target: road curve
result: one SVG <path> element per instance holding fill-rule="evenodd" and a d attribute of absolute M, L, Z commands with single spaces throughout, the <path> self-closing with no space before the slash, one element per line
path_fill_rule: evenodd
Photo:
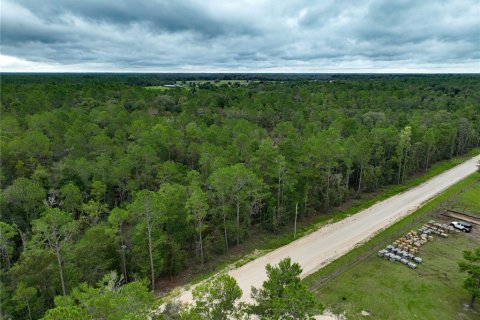
<path fill-rule="evenodd" d="M 242 301 L 250 301 L 251 286 L 260 287 L 266 278 L 265 267 L 268 263 L 276 264 L 284 258 L 291 257 L 292 261 L 299 263 L 303 269 L 302 277 L 312 274 L 330 261 L 343 255 L 352 249 L 357 245 L 366 241 L 378 232 L 419 208 L 422 204 L 477 170 L 477 164 L 480 160 L 480 154 L 441 174 L 413 188 L 382 201 L 360 212 L 335 223 L 326 225 L 314 232 L 289 244 L 279 248 L 240 267 L 227 272 L 237 281 L 243 292 Z M 174 299 L 178 302 L 188 302 L 192 301 L 191 290 L 186 290 Z"/>

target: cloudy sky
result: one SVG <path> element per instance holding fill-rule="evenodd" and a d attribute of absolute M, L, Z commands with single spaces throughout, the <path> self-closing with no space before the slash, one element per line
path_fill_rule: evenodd
<path fill-rule="evenodd" d="M 316 0 L 142 0 L 1 0 L 1 50 L 0 61 L 1 71 L 47 71 L 168 72 L 475 72 L 480 73 L 480 0 L 474 0 Z"/>

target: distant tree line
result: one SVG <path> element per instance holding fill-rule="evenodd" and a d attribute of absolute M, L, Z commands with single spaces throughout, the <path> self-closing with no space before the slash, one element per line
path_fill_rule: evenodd
<path fill-rule="evenodd" d="M 142 87 L 154 76 L 139 75 L 137 81 L 118 80 L 119 75 L 44 75 L 2 75 L 1 114 L 1 233 L 0 238 L 2 315 L 14 318 L 37 318 L 54 305 L 54 296 L 71 294 L 82 283 L 93 287 L 107 274 L 115 270 L 126 283 L 147 277 L 150 289 L 156 289 L 155 279 L 179 274 L 191 263 L 201 268 L 205 262 L 249 239 L 253 227 L 278 232 L 293 221 L 297 206 L 299 219 L 325 212 L 365 192 L 373 192 L 386 185 L 403 183 L 410 176 L 424 172 L 435 162 L 463 154 L 480 145 L 480 83 L 477 76 L 369 77 L 324 81 L 292 80 L 186 88 L 175 88 L 164 91 L 148 90 Z M 21 295 L 29 295 L 29 304 L 22 303 Z M 125 75 L 126 79 L 135 79 L 135 75 Z"/>

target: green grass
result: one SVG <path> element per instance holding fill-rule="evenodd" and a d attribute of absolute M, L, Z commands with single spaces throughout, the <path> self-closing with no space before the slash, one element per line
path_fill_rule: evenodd
<path fill-rule="evenodd" d="M 146 86 L 145 89 L 150 90 L 162 91 L 166 91 L 170 90 L 175 87 L 156 86 Z"/>
<path fill-rule="evenodd" d="M 452 205 L 452 209 L 455 209 L 459 211 L 465 212 L 479 216 L 480 216 L 480 183 L 474 186 L 465 192 L 461 194 L 454 204 Z"/>
<path fill-rule="evenodd" d="M 232 79 L 234 80 L 199 80 L 181 81 L 177 81 L 176 83 L 177 85 L 190 84 L 205 84 L 207 83 L 218 86 L 220 85 L 227 84 L 227 85 L 234 84 L 246 85 L 253 82 L 259 82 L 256 80 L 251 81 L 247 80 L 238 80 Z"/>
<path fill-rule="evenodd" d="M 424 262 L 415 271 L 401 264 L 392 262 L 372 256 L 360 264 L 345 272 L 316 291 L 319 300 L 333 312 L 339 314 L 344 312 L 348 319 L 365 319 L 359 314 L 363 310 L 368 311 L 373 319 L 473 319 L 479 319 L 480 314 L 469 311 L 464 305 L 469 301 L 468 293 L 462 287 L 465 276 L 459 272 L 457 262 L 462 259 L 462 250 L 470 250 L 478 246 L 480 242 L 475 243 L 464 234 L 457 234 L 447 239 L 437 239 L 423 246 L 422 255 Z"/>
<path fill-rule="evenodd" d="M 412 270 L 402 265 L 380 259 L 373 254 L 320 287 L 316 291 L 320 301 L 328 308 L 337 313 L 346 313 L 348 319 L 364 318 L 358 314 L 364 309 L 372 314 L 373 319 L 478 319 L 479 315 L 464 309 L 464 305 L 468 300 L 468 293 L 461 287 L 464 276 L 458 272 L 457 261 L 461 260 L 463 250 L 472 249 L 480 245 L 480 240 L 459 233 L 447 239 L 436 239 L 422 247 L 421 257 L 426 261 L 416 270 Z M 374 237 L 365 244 L 355 249 L 304 280 L 310 286 L 314 286 L 319 279 L 352 262 L 359 256 L 370 252 L 379 245 L 386 245 L 395 237 L 409 229 L 414 228 L 423 221 L 430 219 L 430 214 L 436 211 L 448 199 L 454 197 L 466 187 L 472 187 L 456 198 L 478 204 L 478 198 L 468 196 L 479 185 L 474 183 L 480 181 L 480 173 L 475 173 L 451 187 L 413 213 Z"/>

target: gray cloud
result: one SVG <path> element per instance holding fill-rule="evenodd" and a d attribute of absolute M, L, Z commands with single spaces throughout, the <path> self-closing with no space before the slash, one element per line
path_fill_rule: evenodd
<path fill-rule="evenodd" d="M 193 31 L 206 36 L 212 37 L 224 34 L 239 33 L 249 33 L 253 32 L 251 25 L 237 26 L 233 18 L 216 16 L 202 7 L 200 3 L 184 1 L 106 1 L 90 0 L 78 1 L 66 0 L 60 1 L 46 0 L 41 2 L 38 12 L 47 22 L 62 22 L 58 18 L 66 14 L 76 16 L 92 23 L 104 23 L 119 26 L 129 26 L 133 24 L 141 24 L 147 26 L 151 31 L 164 32 L 172 32 Z M 39 1 L 25 0 L 19 0 L 18 3 L 27 8 L 38 6 Z"/>
<path fill-rule="evenodd" d="M 480 3 L 475 0 L 426 0 L 422 1 L 408 0 L 309 1 L 305 0 L 292 2 L 268 0 L 210 1 L 191 0 L 183 1 L 152 0 L 148 1 L 120 0 L 105 1 L 87 0 L 80 1 L 64 0 L 3 0 L 2 4 L 1 37 L 2 68 L 6 70 L 25 69 L 31 66 L 47 66 L 48 70 L 138 71 L 310 71 L 316 72 L 338 70 L 382 71 L 410 69 L 419 71 L 454 70 L 480 73 Z"/>

